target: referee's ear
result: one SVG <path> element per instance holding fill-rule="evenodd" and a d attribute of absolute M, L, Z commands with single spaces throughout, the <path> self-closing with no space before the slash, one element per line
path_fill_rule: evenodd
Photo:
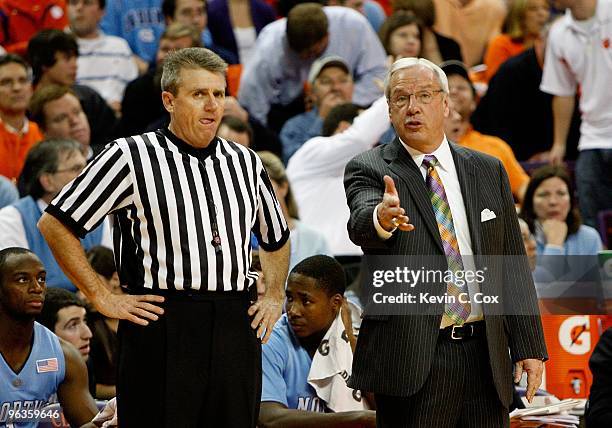
<path fill-rule="evenodd" d="M 174 104 L 175 98 L 173 94 L 171 92 L 167 91 L 162 91 L 162 101 L 165 108 L 171 114 L 174 110 Z"/>

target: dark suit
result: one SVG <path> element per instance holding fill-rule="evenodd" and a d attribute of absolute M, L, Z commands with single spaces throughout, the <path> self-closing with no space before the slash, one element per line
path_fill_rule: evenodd
<path fill-rule="evenodd" d="M 347 165 L 345 173 L 345 188 L 351 213 L 348 228 L 352 241 L 361 246 L 365 254 L 445 255 L 432 206 L 422 174 L 410 155 L 396 138 L 392 143 L 375 148 L 356 157 Z M 408 397 L 418 392 L 427 380 L 436 350 L 444 304 L 440 303 L 436 309 L 437 316 L 399 316 L 369 315 L 366 309 L 357 344 L 349 386 L 391 396 Z M 497 159 L 450 143 L 466 211 L 475 260 L 478 266 L 480 255 L 524 255 L 524 248 L 507 177 L 502 165 Z M 486 344 L 495 389 L 503 406 L 507 408 L 512 400 L 512 366 L 508 349 L 513 362 L 529 358 L 546 358 L 546 350 L 539 316 L 487 315 L 488 305 L 483 304 L 486 324 Z M 481 290 L 489 294 L 502 296 L 503 302 L 520 314 L 537 313 L 536 295 L 526 257 L 517 268 L 507 269 L 500 262 L 490 266 Z M 384 192 L 383 175 L 390 175 L 395 182 L 401 204 L 415 229 L 411 232 L 396 231 L 388 241 L 380 239 L 373 224 L 373 210 L 382 200 Z M 486 208 L 492 210 L 498 217 L 481 224 L 480 212 Z M 435 291 L 443 293 L 447 287 L 441 283 Z"/>

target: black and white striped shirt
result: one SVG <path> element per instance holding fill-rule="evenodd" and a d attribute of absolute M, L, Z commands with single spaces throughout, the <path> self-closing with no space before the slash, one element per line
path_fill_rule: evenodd
<path fill-rule="evenodd" d="M 255 234 L 261 247 L 267 251 L 275 251 L 284 245 L 289 236 L 289 230 L 264 167 L 254 152 L 235 143 L 216 138 L 205 149 L 195 149 L 166 129 L 137 136 L 119 139 L 109 144 L 74 181 L 67 185 L 46 209 L 80 237 L 94 229 L 109 213 L 113 229 L 113 242 L 120 280 L 133 291 L 145 289 L 178 290 L 241 291 L 255 283 L 256 273 L 251 268 L 251 230 Z M 213 236 L 215 216 L 221 251 L 215 251 Z M 207 192 L 214 202 L 207 199 Z M 208 215 L 214 210 L 216 215 Z"/>

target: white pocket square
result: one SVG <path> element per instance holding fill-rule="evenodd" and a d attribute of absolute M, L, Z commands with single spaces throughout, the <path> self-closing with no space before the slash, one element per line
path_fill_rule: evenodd
<path fill-rule="evenodd" d="M 481 222 L 485 222 L 496 218 L 496 214 L 492 211 L 487 208 L 481 211 Z"/>

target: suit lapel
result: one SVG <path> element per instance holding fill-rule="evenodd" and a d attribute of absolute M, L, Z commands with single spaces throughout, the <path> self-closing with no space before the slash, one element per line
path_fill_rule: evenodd
<path fill-rule="evenodd" d="M 462 194 L 466 211 L 472 244 L 472 250 L 475 255 L 480 254 L 481 248 L 481 240 L 479 210 L 479 195 L 477 181 L 476 167 L 474 159 L 469 152 L 454 144 L 450 144 L 451 150 L 455 164 Z"/>
<path fill-rule="evenodd" d="M 432 236 L 439 249 L 444 253 L 438 226 L 422 175 L 412 158 L 401 144 L 398 138 L 395 138 L 384 153 L 384 159 L 389 164 L 389 168 L 396 174 L 399 179 L 405 182 L 414 202 L 422 217 L 427 229 Z M 411 217 L 411 213 L 407 212 L 408 217 Z"/>

